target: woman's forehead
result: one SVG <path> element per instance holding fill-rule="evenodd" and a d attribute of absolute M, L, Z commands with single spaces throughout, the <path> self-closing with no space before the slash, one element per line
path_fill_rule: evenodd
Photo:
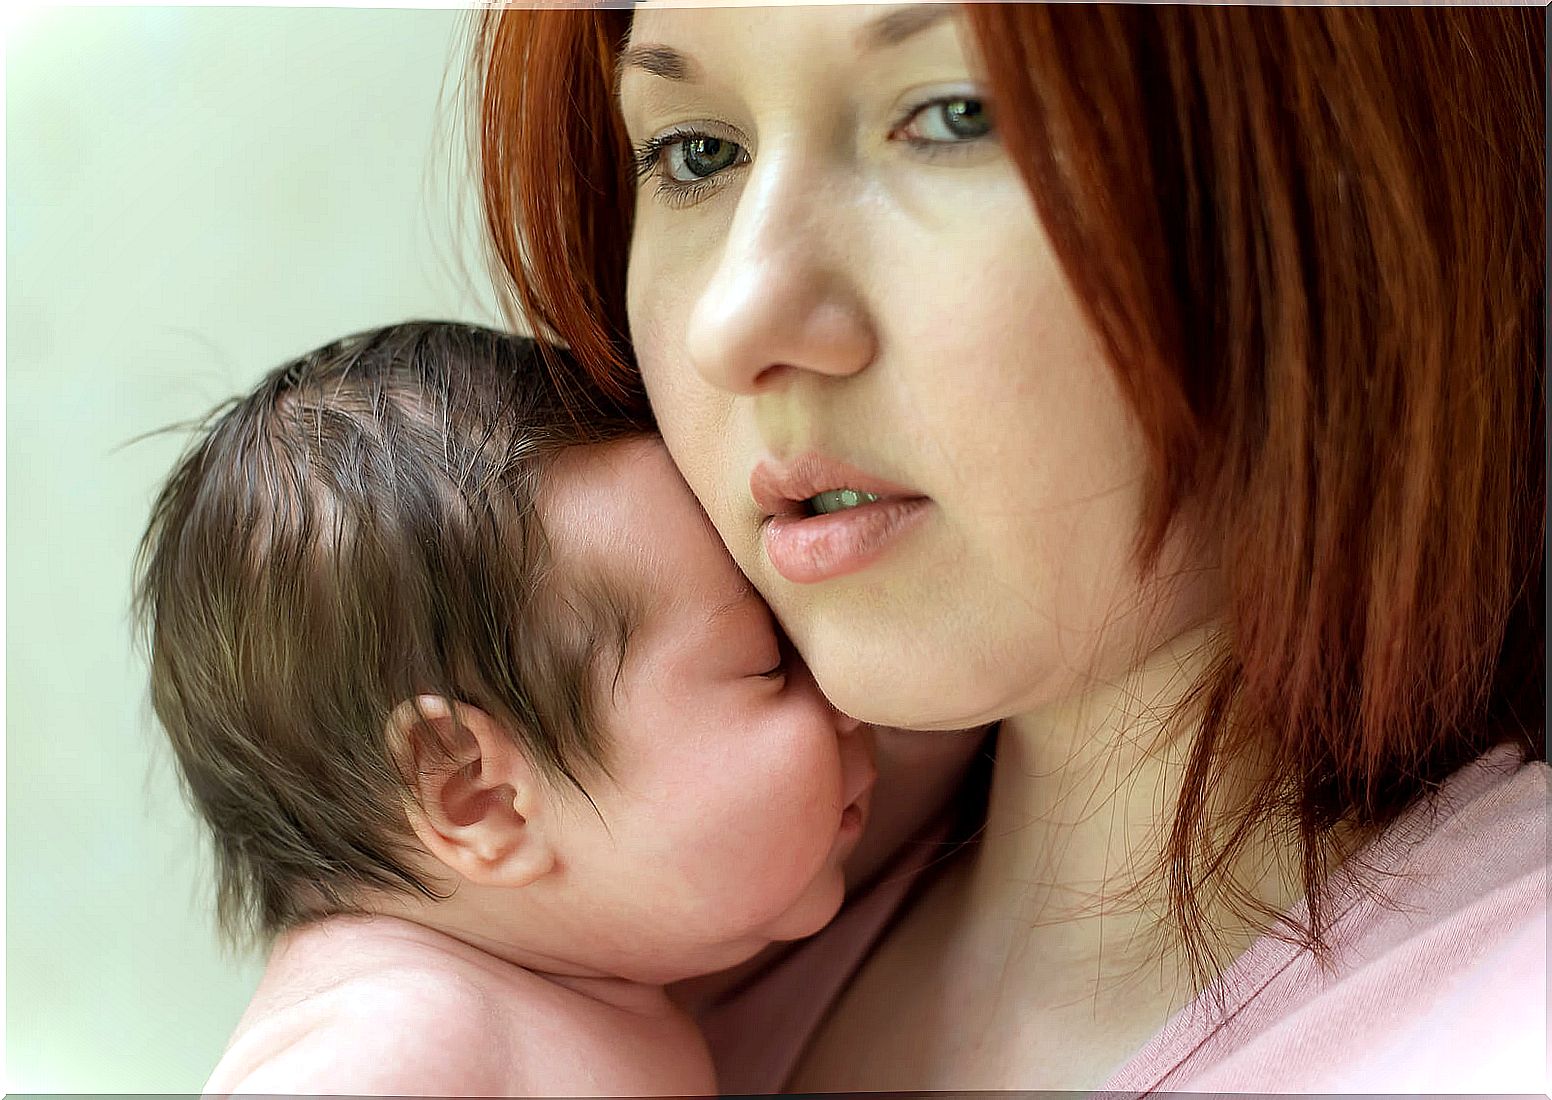
<path fill-rule="evenodd" d="M 957 3 L 932 3 L 899 5 L 847 4 L 790 4 L 728 0 L 680 2 L 673 0 L 650 0 L 635 7 L 627 42 L 627 55 L 634 49 L 650 48 L 659 38 L 714 41 L 726 30 L 750 27 L 750 19 L 799 23 L 845 36 L 856 53 L 866 54 L 896 46 L 936 26 L 956 20 L 960 14 Z"/>
<path fill-rule="evenodd" d="M 731 94 L 754 103 L 812 106 L 864 88 L 877 90 L 909 75 L 912 80 L 960 79 L 977 67 L 974 51 L 957 4 L 879 5 L 734 5 L 640 9 L 616 59 L 612 83 L 629 125 L 646 125 L 642 112 L 672 114 L 701 105 L 706 97 Z"/>

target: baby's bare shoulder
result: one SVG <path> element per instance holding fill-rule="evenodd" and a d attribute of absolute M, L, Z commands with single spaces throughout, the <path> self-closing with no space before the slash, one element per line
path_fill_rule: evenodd
<path fill-rule="evenodd" d="M 343 980 L 255 1019 L 238 1034 L 206 1088 L 206 1093 L 409 1095 L 503 1095 L 511 1093 L 511 1018 L 491 985 L 470 975 L 409 968 Z"/>
<path fill-rule="evenodd" d="M 341 982 L 256 1023 L 232 1046 L 205 1093 L 504 1096 L 710 1094 L 716 1091 L 698 1034 L 672 1022 L 640 1020 L 591 1001 L 527 971 L 513 968 L 497 976 L 476 968 L 401 966 Z"/>

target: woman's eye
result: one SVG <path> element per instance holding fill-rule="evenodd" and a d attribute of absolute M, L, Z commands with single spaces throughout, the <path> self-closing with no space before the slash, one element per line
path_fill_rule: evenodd
<path fill-rule="evenodd" d="M 897 129 L 894 136 L 901 137 L 914 145 L 933 146 L 971 142 L 990 135 L 993 128 L 989 110 L 984 100 L 968 97 L 939 99 L 923 105 L 912 112 L 905 124 Z"/>
<path fill-rule="evenodd" d="M 733 142 L 710 136 L 697 136 L 680 140 L 666 151 L 666 175 L 675 181 L 687 183 L 706 178 L 737 163 L 740 147 Z"/>
<path fill-rule="evenodd" d="M 714 184 L 713 177 L 748 160 L 747 153 L 738 143 L 708 134 L 692 131 L 672 131 L 642 143 L 635 151 L 637 179 L 655 178 L 661 196 L 675 205 L 688 205 L 703 195 Z"/>

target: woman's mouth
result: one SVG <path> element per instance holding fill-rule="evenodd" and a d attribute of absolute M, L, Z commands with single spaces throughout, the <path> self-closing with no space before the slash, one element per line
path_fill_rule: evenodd
<path fill-rule="evenodd" d="M 761 462 L 751 475 L 751 494 L 766 516 L 761 525 L 762 540 L 768 559 L 779 574 L 793 583 L 814 583 L 854 573 L 874 563 L 926 514 L 931 499 L 812 452 L 788 463 Z"/>
<path fill-rule="evenodd" d="M 814 514 L 833 514 L 866 504 L 873 503 L 881 499 L 878 495 L 854 489 L 839 489 L 816 494 L 805 502 Z"/>

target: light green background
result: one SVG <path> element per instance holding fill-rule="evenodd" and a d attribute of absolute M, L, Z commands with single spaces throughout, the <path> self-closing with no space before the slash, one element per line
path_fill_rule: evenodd
<path fill-rule="evenodd" d="M 182 443 L 178 436 L 125 445 L 133 436 L 204 411 L 280 361 L 348 331 L 416 316 L 493 321 L 469 207 L 455 58 L 468 15 L 448 10 L 144 9 L 49 10 L 24 17 L 7 42 L 6 490 L 7 496 L 7 1090 L 197 1092 L 213 1065 L 258 975 L 258 960 L 224 958 L 211 929 L 207 861 L 150 714 L 127 613 L 133 551 L 153 493 Z"/>

